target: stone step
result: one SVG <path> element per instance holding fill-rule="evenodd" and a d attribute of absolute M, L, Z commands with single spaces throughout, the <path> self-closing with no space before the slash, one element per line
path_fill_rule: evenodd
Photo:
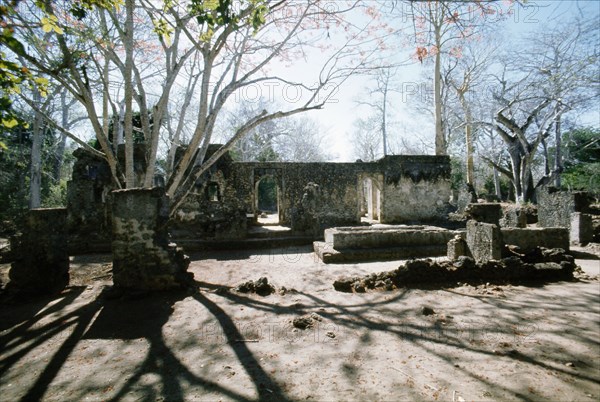
<path fill-rule="evenodd" d="M 172 241 L 187 252 L 210 250 L 245 250 L 254 248 L 258 249 L 279 248 L 283 247 L 311 245 L 314 240 L 311 236 L 286 236 L 288 237 L 266 238 L 252 238 L 233 240 L 198 240 L 180 239 L 182 240 L 173 239 Z"/>
<path fill-rule="evenodd" d="M 279 226 L 253 226 L 248 229 L 247 237 L 256 239 L 261 238 L 277 238 L 292 237 L 292 233 L 291 228 L 287 227 Z"/>

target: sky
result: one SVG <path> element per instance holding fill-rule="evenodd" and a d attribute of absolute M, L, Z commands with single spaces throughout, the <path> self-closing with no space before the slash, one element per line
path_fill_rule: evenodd
<path fill-rule="evenodd" d="M 327 137 L 325 144 L 327 152 L 333 156 L 333 161 L 355 161 L 350 135 L 353 129 L 353 123 L 356 118 L 367 116 L 370 112 L 368 108 L 357 104 L 357 100 L 368 97 L 366 87 L 369 83 L 369 77 L 360 76 L 351 78 L 335 90 L 333 95 L 322 110 L 311 112 L 307 115 L 318 121 Z M 415 144 L 420 148 L 429 147 L 428 151 L 433 152 L 434 134 L 433 118 L 410 108 L 416 97 L 426 96 L 425 91 L 431 92 L 431 87 L 420 82 L 432 71 L 431 67 L 414 60 L 410 65 L 399 67 L 394 81 L 399 92 L 393 95 L 391 102 L 392 109 L 388 118 L 395 123 L 390 129 L 396 137 L 403 136 L 407 141 Z M 530 32 L 552 26 L 577 14 L 600 16 L 600 1 L 536 1 L 528 0 L 525 5 L 511 5 L 512 15 L 497 24 L 496 32 L 510 41 Z M 297 62 L 294 66 L 287 65 L 273 66 L 274 70 L 295 68 L 295 73 L 304 77 L 306 81 L 314 80 L 315 74 L 314 68 L 322 64 L 322 53 L 309 53 L 306 60 Z M 292 88 L 270 87 L 267 94 L 283 94 L 288 101 L 294 101 L 298 93 Z M 393 58 L 398 62 L 407 60 L 414 51 L 414 47 L 395 48 Z M 586 116 L 586 123 L 600 126 L 600 117 L 593 114 Z M 250 99 L 254 96 L 250 91 L 241 96 Z"/>

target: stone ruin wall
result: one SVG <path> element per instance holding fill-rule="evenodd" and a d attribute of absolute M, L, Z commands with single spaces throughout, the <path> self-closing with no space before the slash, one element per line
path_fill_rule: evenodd
<path fill-rule="evenodd" d="M 362 180 L 369 178 L 376 180 L 381 200 L 379 218 L 380 223 L 407 223 L 444 221 L 450 208 L 449 202 L 451 194 L 449 158 L 444 156 L 389 156 L 376 162 L 361 163 L 230 162 L 220 163 L 205 176 L 203 182 L 189 198 L 177 214 L 173 227 L 173 233 L 176 238 L 189 236 L 219 239 L 239 239 L 245 237 L 248 225 L 252 223 L 252 215 L 257 211 L 256 204 L 257 183 L 263 178 L 269 176 L 276 181 L 279 191 L 279 220 L 281 225 L 291 226 L 294 232 L 322 236 L 322 230 L 329 227 L 359 224 L 365 208 L 362 202 Z M 215 188 L 219 197 L 214 197 Z"/>
<path fill-rule="evenodd" d="M 359 224 L 366 207 L 362 195 L 364 179 L 371 179 L 380 199 L 378 218 L 381 223 L 407 223 L 444 221 L 450 207 L 450 161 L 448 156 L 388 156 L 376 162 L 338 163 L 234 162 L 227 153 L 204 175 L 171 222 L 170 231 L 175 239 L 243 239 L 255 218 L 257 184 L 262 177 L 270 176 L 277 182 L 279 189 L 279 224 L 290 226 L 295 233 L 321 237 L 325 228 Z M 68 184 L 67 224 L 70 235 L 70 250 L 74 253 L 110 251 L 111 211 L 110 206 L 111 176 L 106 162 L 83 150 L 78 150 L 75 155 L 77 159 L 72 180 Z"/>
<path fill-rule="evenodd" d="M 439 156 L 435 157 L 429 156 L 404 156 L 383 158 L 379 164 L 383 167 L 385 182 L 382 197 L 383 201 L 381 217 L 382 223 L 413 223 L 443 221 L 447 220 L 447 215 L 451 210 L 449 203 L 452 193 L 450 180 L 451 170 L 449 157 Z"/>
<path fill-rule="evenodd" d="M 543 187 L 537 190 L 538 206 L 538 225 L 545 228 L 558 227 L 568 228 L 570 231 L 570 243 L 577 245 L 584 245 L 593 241 L 596 235 L 594 232 L 593 217 L 596 212 L 591 208 L 592 198 L 590 194 L 585 192 L 574 192 L 560 191 L 553 187 Z"/>
<path fill-rule="evenodd" d="M 94 252 L 105 252 L 110 251 L 111 235 L 111 191 L 115 190 L 107 161 L 80 147 L 73 154 L 76 160 L 73 169 L 72 178 L 67 184 L 67 228 L 69 235 L 69 250 L 71 254 L 80 254 Z M 141 177 L 145 169 L 145 145 L 136 143 L 134 150 L 136 161 L 134 168 L 138 184 L 141 182 Z M 120 161 L 124 164 L 124 146 L 119 146 L 117 155 Z"/>

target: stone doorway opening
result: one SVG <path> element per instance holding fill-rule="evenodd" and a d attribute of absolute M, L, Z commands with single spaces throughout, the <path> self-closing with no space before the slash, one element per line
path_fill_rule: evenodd
<path fill-rule="evenodd" d="M 361 203 L 361 221 L 371 223 L 381 223 L 382 191 L 383 174 L 374 174 L 372 175 L 365 175 L 360 178 L 359 183 L 362 196 Z"/>
<path fill-rule="evenodd" d="M 266 175 L 256 182 L 255 187 L 255 213 L 257 217 L 257 223 L 260 225 L 279 225 L 280 221 L 279 217 L 280 207 L 280 189 L 276 179 L 271 175 Z"/>

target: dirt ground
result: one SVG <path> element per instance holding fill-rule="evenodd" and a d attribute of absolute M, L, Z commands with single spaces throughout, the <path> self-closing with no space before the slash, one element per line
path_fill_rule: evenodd
<path fill-rule="evenodd" d="M 336 292 L 331 285 L 337 277 L 395 269 L 400 262 L 324 265 L 307 247 L 245 252 L 215 252 L 193 255 L 190 267 L 199 286 L 197 291 L 117 298 L 110 291 L 110 255 L 72 257 L 71 286 L 59 295 L 28 303 L 4 302 L 0 307 L 0 400 L 95 401 L 230 401 L 265 400 L 400 401 L 431 400 L 450 401 L 515 400 L 594 401 L 600 399 L 600 255 L 597 248 L 580 249 L 577 260 L 589 276 L 579 280 L 536 286 L 466 286 L 437 289 L 417 289 L 349 294 Z M 229 288 L 265 275 L 278 290 L 288 289 L 265 297 L 235 292 Z M 314 327 L 303 330 L 292 327 L 291 319 L 315 312 Z M 6 283 L 7 263 L 0 266 L 2 282 Z M 424 315 L 423 307 L 432 308 L 435 314 Z"/>

